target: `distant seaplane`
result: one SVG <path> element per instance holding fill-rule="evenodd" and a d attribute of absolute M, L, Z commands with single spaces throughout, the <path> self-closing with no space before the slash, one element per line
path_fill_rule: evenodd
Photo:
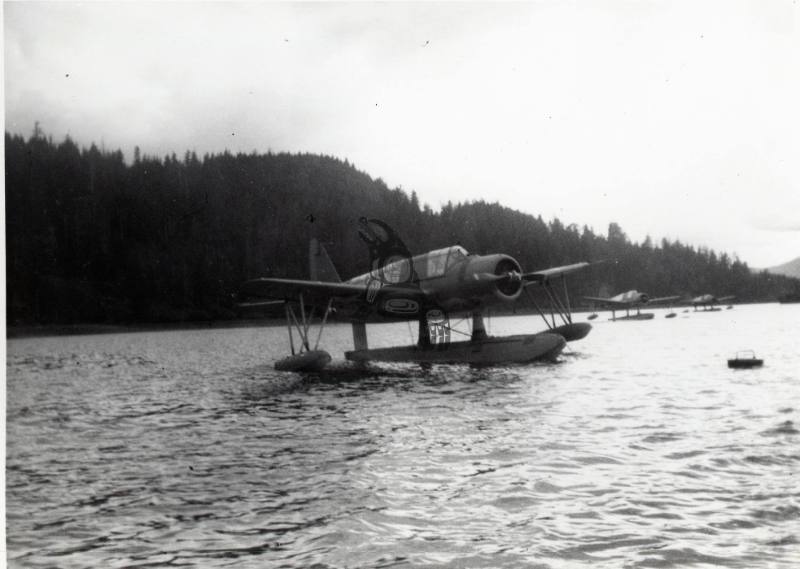
<path fill-rule="evenodd" d="M 699 306 L 704 311 L 719 311 L 722 309 L 716 305 L 728 302 L 736 297 L 732 295 L 719 297 L 709 294 L 705 294 L 696 297 L 691 300 L 694 310 L 697 311 Z M 728 306 L 728 310 L 732 308 L 732 306 Z"/>
<path fill-rule="evenodd" d="M 676 300 L 680 298 L 679 296 L 672 296 L 655 298 L 651 298 L 648 294 L 634 290 L 630 290 L 609 298 L 599 297 L 591 297 L 585 296 L 584 299 L 608 306 L 612 312 L 612 320 L 648 320 L 654 317 L 654 313 L 643 313 L 640 311 L 642 306 L 668 302 Z M 626 311 L 626 315 L 622 317 L 616 318 L 615 311 L 623 309 Z M 636 308 L 636 313 L 631 315 L 630 310 Z"/>
<path fill-rule="evenodd" d="M 320 369 L 330 361 L 330 355 L 319 347 L 322 330 L 330 314 L 351 321 L 355 350 L 345 352 L 346 359 L 359 362 L 374 361 L 437 363 L 464 363 L 489 365 L 554 359 L 563 349 L 567 341 L 579 340 L 589 333 L 591 324 L 572 322 L 568 299 L 562 303 L 552 286 L 553 281 L 591 265 L 585 262 L 524 273 L 518 262 L 507 254 L 474 255 L 457 244 L 412 257 L 392 229 L 380 220 L 361 218 L 359 234 L 369 247 L 372 270 L 342 282 L 324 247 L 314 238 L 310 244 L 311 279 L 257 278 L 244 283 L 240 290 L 245 299 L 271 299 L 267 301 L 243 302 L 242 307 L 279 303 L 284 304 L 292 355 L 276 363 L 276 368 L 299 371 Z M 491 337 L 485 331 L 483 311 L 492 305 L 515 303 L 531 285 L 543 287 L 564 324 L 557 325 L 554 312 L 545 332 L 504 337 Z M 375 321 L 418 321 L 418 339 L 415 345 L 373 349 L 368 348 L 366 324 Z M 471 314 L 472 330 L 468 341 L 450 342 L 449 314 Z M 319 333 L 312 349 L 309 327 L 316 311 L 321 320 Z M 295 349 L 293 329 L 300 335 L 299 348 Z"/>

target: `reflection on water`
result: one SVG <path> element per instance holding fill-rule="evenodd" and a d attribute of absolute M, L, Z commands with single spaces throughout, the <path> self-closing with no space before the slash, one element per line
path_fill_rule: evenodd
<path fill-rule="evenodd" d="M 7 545 L 11 567 L 265 566 L 304 567 L 795 567 L 800 565 L 800 452 L 798 306 L 763 305 L 705 314 L 680 313 L 675 319 L 609 323 L 601 315 L 588 338 L 570 346 L 558 364 L 480 368 L 464 366 L 351 365 L 340 359 L 326 372 L 310 375 L 274 372 L 271 364 L 288 350 L 282 329 L 197 330 L 11 340 L 7 349 Z M 744 347 L 755 349 L 766 365 L 758 370 L 728 370 L 725 359 Z M 538 330 L 540 320 L 517 317 L 494 319 L 491 332 L 498 335 Z M 370 345 L 408 342 L 406 326 L 375 326 Z M 349 326 L 333 326 L 325 346 L 336 355 L 348 347 Z"/>

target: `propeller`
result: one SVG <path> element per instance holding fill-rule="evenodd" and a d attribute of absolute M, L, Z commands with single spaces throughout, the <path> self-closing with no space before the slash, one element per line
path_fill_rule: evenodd
<path fill-rule="evenodd" d="M 522 282 L 522 274 L 517 271 L 509 271 L 504 273 L 498 274 L 482 272 L 483 273 L 476 273 L 472 276 L 476 281 L 483 282 L 497 282 L 501 281 L 516 282 Z"/>

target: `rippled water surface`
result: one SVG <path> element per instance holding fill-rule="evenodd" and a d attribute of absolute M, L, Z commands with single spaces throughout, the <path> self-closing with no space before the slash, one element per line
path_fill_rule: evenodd
<path fill-rule="evenodd" d="M 334 354 L 334 367 L 324 374 L 309 376 L 273 371 L 272 364 L 289 349 L 284 330 L 259 328 L 150 332 L 9 340 L 7 370 L 7 548 L 10 567 L 538 567 L 800 567 L 800 305 L 740 306 L 714 313 L 679 313 L 678 318 L 610 323 L 601 315 L 587 339 L 571 344 L 559 363 L 484 369 L 456 366 L 383 365 L 358 370 L 340 359 L 350 340 L 349 326 L 327 328 L 322 344 Z M 540 331 L 542 321 L 531 316 L 492 319 L 492 334 Z M 371 346 L 409 342 L 407 325 L 370 327 Z M 761 370 L 729 371 L 726 358 L 749 347 L 766 361 Z"/>

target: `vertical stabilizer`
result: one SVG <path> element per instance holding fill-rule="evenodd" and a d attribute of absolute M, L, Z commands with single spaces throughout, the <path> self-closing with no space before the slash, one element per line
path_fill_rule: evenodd
<path fill-rule="evenodd" d="M 314 281 L 333 282 L 342 282 L 323 245 L 317 239 L 311 238 L 309 246 L 310 279 Z"/>

